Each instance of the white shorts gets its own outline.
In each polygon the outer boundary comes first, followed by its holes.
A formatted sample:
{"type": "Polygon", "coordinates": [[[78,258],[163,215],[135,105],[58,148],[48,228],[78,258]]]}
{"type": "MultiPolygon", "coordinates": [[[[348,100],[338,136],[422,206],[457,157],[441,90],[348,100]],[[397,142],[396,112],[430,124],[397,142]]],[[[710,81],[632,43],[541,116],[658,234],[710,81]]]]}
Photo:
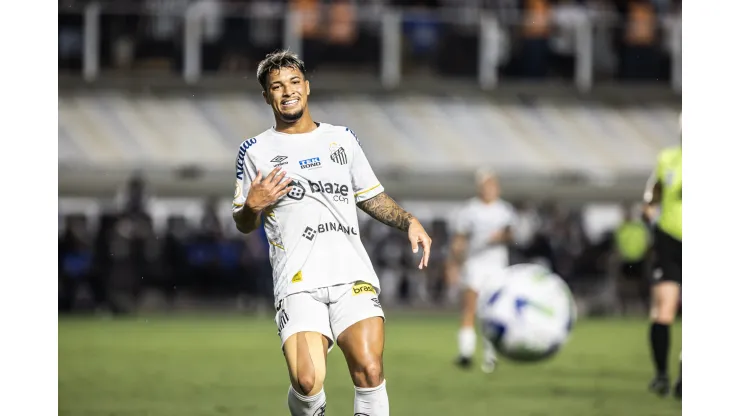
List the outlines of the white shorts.
{"type": "Polygon", "coordinates": [[[315,289],[310,291],[291,294],[278,302],[275,320],[281,340],[281,347],[290,336],[300,332],[319,332],[328,338],[330,351],[333,346],[337,337],[349,327],[362,320],[373,317],[380,317],[385,320],[384,314],[378,298],[377,291],[372,285],[362,282],[351,283],[315,289]]]}
{"type": "Polygon", "coordinates": [[[495,286],[503,284],[506,269],[502,267],[469,267],[465,266],[463,270],[461,279],[463,287],[470,289],[478,293],[482,292],[485,289],[490,289],[495,286]]]}

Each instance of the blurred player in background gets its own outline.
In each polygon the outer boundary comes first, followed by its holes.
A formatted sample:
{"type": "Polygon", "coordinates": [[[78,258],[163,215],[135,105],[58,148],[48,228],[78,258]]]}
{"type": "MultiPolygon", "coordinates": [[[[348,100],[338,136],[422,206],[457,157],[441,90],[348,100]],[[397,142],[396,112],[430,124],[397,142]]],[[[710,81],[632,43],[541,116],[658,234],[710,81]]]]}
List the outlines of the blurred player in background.
{"type": "MultiPolygon", "coordinates": [[[[651,390],[660,395],[667,395],[671,389],[667,368],[670,340],[670,327],[676,316],[679,303],[682,278],[682,149],[680,145],[660,151],[656,168],[648,183],[645,193],[645,205],[644,210],[646,219],[655,225],[654,234],[656,262],[654,271],[652,291],[650,341],[656,374],[649,386],[651,390]]],[[[679,374],[674,389],[674,396],[681,398],[681,369],[679,363],[679,374]]]]}
{"type": "Polygon", "coordinates": [[[308,108],[310,85],[305,76],[305,64],[294,54],[283,51],[270,54],[258,65],[257,77],[263,89],[263,97],[274,113],[275,126],[241,144],[236,162],[236,187],[233,205],[233,217],[239,230],[248,234],[263,222],[270,245],[270,259],[272,263],[277,326],[291,381],[287,402],[292,416],[323,416],[327,402],[323,387],[326,371],[326,355],[336,342],[343,352],[355,387],[354,411],[356,415],[389,416],[389,406],[384,377],[382,357],[384,346],[384,313],[378,300],[379,282],[360,238],[356,206],[377,220],[407,233],[414,253],[420,244],[424,253],[418,268],[427,267],[431,240],[418,220],[404,210],[384,192],[353,132],[348,128],[313,121],[308,108]]]}
{"type": "MultiPolygon", "coordinates": [[[[484,286],[490,287],[503,277],[503,271],[509,264],[508,244],[512,238],[512,226],[515,220],[515,209],[507,202],[499,199],[499,185],[497,177],[491,171],[479,170],[476,174],[478,196],[468,201],[459,213],[454,226],[454,235],[451,246],[451,261],[460,265],[462,281],[462,318],[458,338],[459,355],[456,363],[463,368],[469,368],[476,348],[476,339],[475,320],[478,295],[484,286]]],[[[495,352],[490,342],[484,339],[484,357],[482,367],[483,372],[491,372],[495,369],[496,359],[495,352]]]]}

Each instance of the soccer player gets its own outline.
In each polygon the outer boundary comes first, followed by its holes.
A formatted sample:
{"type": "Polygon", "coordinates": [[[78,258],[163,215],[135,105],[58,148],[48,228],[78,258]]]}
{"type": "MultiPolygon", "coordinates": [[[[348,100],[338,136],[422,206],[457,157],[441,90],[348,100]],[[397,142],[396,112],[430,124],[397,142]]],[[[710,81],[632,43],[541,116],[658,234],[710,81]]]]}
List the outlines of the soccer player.
{"type": "MultiPolygon", "coordinates": [[[[682,279],[682,147],[678,146],[665,149],[659,153],[657,166],[648,183],[644,198],[645,202],[644,211],[646,219],[655,225],[654,234],[654,242],[656,259],[651,294],[651,306],[650,317],[652,322],[650,330],[650,341],[656,374],[649,387],[654,392],[665,397],[670,391],[670,383],[667,370],[670,338],[670,327],[675,318],[679,302],[682,279]]],[[[681,372],[679,364],[679,375],[674,388],[674,396],[681,398],[681,372]]]]}
{"type": "MultiPolygon", "coordinates": [[[[512,240],[512,226],[515,220],[515,211],[509,203],[499,198],[499,184],[496,176],[491,172],[480,170],[476,175],[478,190],[478,197],[470,199],[460,212],[454,226],[454,235],[451,247],[451,260],[461,265],[463,290],[462,299],[462,314],[461,327],[458,334],[459,355],[456,363],[463,368],[469,368],[476,348],[475,319],[478,295],[484,286],[490,287],[501,281],[504,269],[509,265],[509,260],[507,244],[512,240]]],[[[488,374],[494,370],[497,358],[492,344],[484,338],[484,358],[481,369],[488,374]]]]}
{"type": "Polygon", "coordinates": [[[279,51],[267,55],[257,68],[257,76],[266,103],[272,108],[276,125],[260,134],[241,143],[236,161],[236,186],[233,204],[233,218],[242,234],[256,230],[262,220],[270,246],[270,259],[272,264],[277,327],[291,383],[287,399],[290,414],[294,416],[324,415],[326,403],[324,386],[327,354],[336,343],[344,354],[355,389],[354,410],[356,415],[389,416],[389,407],[382,357],[384,346],[384,312],[378,299],[379,281],[360,239],[356,206],[377,220],[407,233],[414,253],[422,246],[423,254],[418,267],[422,270],[428,263],[431,240],[418,220],[387,195],[375,175],[354,133],[348,128],[314,121],[308,107],[311,88],[305,74],[305,66],[298,56],[287,51],[279,51]]]}

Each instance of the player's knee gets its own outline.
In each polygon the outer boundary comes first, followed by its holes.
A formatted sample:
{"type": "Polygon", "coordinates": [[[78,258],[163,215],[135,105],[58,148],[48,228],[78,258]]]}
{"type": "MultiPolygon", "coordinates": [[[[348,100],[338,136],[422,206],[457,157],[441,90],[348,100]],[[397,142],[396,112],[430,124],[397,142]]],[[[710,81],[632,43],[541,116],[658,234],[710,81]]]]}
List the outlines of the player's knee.
{"type": "Polygon", "coordinates": [[[356,387],[367,388],[377,387],[383,382],[384,378],[382,361],[379,356],[378,358],[369,359],[360,364],[354,366],[352,375],[354,383],[356,387]]]}
{"type": "Polygon", "coordinates": [[[291,381],[295,390],[299,393],[306,396],[311,396],[317,394],[323,386],[324,378],[311,363],[302,363],[304,364],[297,367],[296,371],[291,378],[291,381]]]}
{"type": "Polygon", "coordinates": [[[664,325],[670,325],[674,323],[675,317],[675,311],[673,310],[658,309],[653,318],[653,322],[664,325]]]}
{"type": "Polygon", "coordinates": [[[323,385],[323,380],[318,380],[316,376],[315,372],[299,373],[297,379],[295,382],[294,388],[301,394],[305,396],[312,396],[318,393],[322,389],[323,385]]]}

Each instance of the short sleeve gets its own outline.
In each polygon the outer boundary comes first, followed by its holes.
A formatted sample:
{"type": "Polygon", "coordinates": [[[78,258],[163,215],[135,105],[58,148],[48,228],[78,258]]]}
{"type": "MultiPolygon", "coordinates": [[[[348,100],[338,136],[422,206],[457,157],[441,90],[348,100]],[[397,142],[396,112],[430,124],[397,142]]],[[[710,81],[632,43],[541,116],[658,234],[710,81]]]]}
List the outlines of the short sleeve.
{"type": "Polygon", "coordinates": [[[357,203],[373,198],[385,190],[375,175],[361,147],[357,138],[351,130],[347,127],[347,132],[351,133],[353,137],[350,141],[353,155],[350,171],[355,201],[357,203]]]}
{"type": "Polygon", "coordinates": [[[250,139],[242,143],[242,144],[239,148],[235,163],[236,179],[235,184],[234,197],[232,205],[232,211],[237,212],[244,206],[249,190],[250,185],[256,176],[256,169],[254,164],[248,156],[246,152],[251,143],[249,142],[255,139],[250,139]]]}

